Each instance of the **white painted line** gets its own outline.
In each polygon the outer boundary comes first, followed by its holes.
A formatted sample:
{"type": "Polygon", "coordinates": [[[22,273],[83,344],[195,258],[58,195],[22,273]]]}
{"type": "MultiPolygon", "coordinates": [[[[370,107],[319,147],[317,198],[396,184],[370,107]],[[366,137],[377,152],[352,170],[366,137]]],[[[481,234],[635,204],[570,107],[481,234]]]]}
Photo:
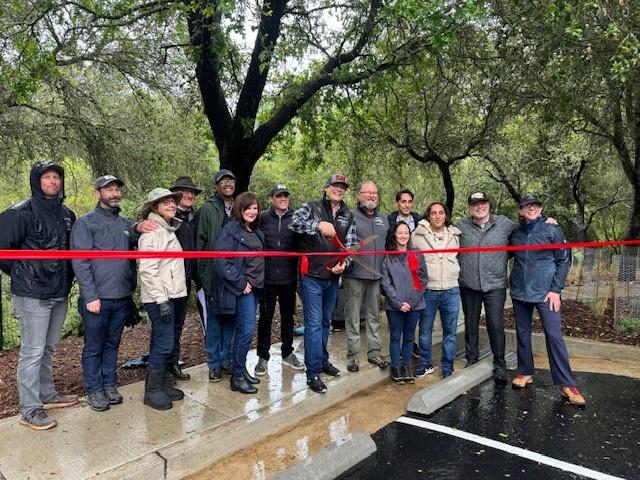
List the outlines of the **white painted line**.
{"type": "Polygon", "coordinates": [[[406,417],[400,417],[395,421],[402,423],[442,433],[473,442],[489,447],[507,452],[535,462],[553,467],[596,480],[625,480],[621,477],[618,477],[586,468],[581,466],[566,462],[528,450],[507,444],[471,433],[434,423],[406,417]]]}

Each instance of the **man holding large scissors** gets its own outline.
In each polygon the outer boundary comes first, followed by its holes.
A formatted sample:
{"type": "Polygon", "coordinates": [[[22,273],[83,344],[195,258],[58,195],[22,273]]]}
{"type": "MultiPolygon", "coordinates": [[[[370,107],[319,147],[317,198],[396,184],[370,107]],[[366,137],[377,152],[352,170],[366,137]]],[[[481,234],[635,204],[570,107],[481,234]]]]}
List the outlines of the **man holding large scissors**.
{"type": "Polygon", "coordinates": [[[342,252],[336,262],[327,256],[309,256],[307,269],[303,267],[307,261],[303,261],[301,284],[303,295],[305,363],[307,374],[307,383],[314,392],[325,393],[327,388],[319,376],[321,372],[331,376],[337,376],[341,373],[329,360],[327,346],[330,330],[330,324],[339,286],[339,278],[351,260],[343,253],[350,247],[357,244],[357,236],[353,216],[343,200],[348,184],[346,177],[341,174],[331,174],[325,184],[323,198],[319,200],[305,203],[295,212],[289,227],[292,231],[301,234],[300,248],[301,252],[342,252]]]}

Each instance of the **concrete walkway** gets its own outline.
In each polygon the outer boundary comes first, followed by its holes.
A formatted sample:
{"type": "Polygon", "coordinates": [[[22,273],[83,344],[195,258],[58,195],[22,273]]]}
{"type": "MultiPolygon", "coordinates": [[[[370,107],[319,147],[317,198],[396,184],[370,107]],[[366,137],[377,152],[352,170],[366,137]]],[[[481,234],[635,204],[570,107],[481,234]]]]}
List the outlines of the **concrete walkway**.
{"type": "MultiPolygon", "coordinates": [[[[342,370],[342,376],[334,378],[323,375],[329,391],[325,394],[317,394],[307,389],[305,372],[296,372],[281,365],[279,346],[272,347],[268,375],[261,378],[258,395],[243,395],[230,390],[228,377],[215,384],[208,382],[208,371],[205,364],[189,368],[192,380],[179,383],[186,397],[169,411],[159,412],[143,405],[143,382],[121,387],[125,402],[103,413],[94,412],[86,405],[51,411],[59,426],[49,431],[37,432],[20,425],[17,416],[0,421],[0,480],[62,478],[66,480],[85,479],[175,479],[196,471],[279,430],[286,428],[388,378],[389,373],[367,363],[364,334],[361,352],[361,371],[354,374],[346,371],[346,346],[343,332],[331,336],[329,346],[331,361],[342,370]]],[[[387,322],[383,320],[383,351],[388,349],[387,322]]],[[[255,350],[249,353],[248,367],[252,371],[257,359],[255,350]]],[[[304,356],[301,340],[297,339],[294,345],[297,355],[304,356]]],[[[440,342],[437,327],[434,333],[434,343],[440,342]]]]}

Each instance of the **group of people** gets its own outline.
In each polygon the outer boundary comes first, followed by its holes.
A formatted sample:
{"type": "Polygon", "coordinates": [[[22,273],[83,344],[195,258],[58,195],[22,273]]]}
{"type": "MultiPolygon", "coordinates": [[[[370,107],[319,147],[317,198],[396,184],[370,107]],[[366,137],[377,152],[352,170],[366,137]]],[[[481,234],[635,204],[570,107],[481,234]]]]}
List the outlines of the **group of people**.
{"type": "MultiPolygon", "coordinates": [[[[0,249],[45,250],[139,250],[143,252],[215,251],[222,253],[195,259],[146,256],[139,261],[116,259],[2,260],[0,268],[11,277],[12,306],[20,325],[21,343],[17,375],[22,423],[39,431],[57,426],[47,411],[76,404],[79,396],[56,392],[52,372],[53,353],[68,307],[68,297],[74,275],[80,287],[78,307],[84,322],[83,379],[90,408],[102,412],[124,400],[117,388],[117,357],[122,330],[136,308],[132,298],[139,275],[141,299],[151,323],[149,357],[143,402],[153,409],[166,410],[185,396],[175,383],[191,377],[179,367],[180,343],[190,292],[201,289],[199,310],[205,326],[209,381],[218,382],[228,374],[232,391],[255,394],[261,377],[269,372],[272,323],[277,303],[280,309],[282,363],[293,370],[306,371],[308,387],[317,393],[327,392],[321,374],[336,376],[342,372],[330,362],[327,346],[339,285],[344,290],[348,372],[360,370],[360,312],[364,312],[368,362],[384,369],[390,365],[382,353],[380,334],[380,295],[389,325],[391,379],[404,384],[434,372],[430,343],[437,311],[440,315],[443,333],[440,368],[442,379],[453,374],[460,302],[465,316],[465,351],[467,366],[478,362],[479,323],[483,305],[497,383],[507,383],[503,311],[506,297],[508,253],[503,251],[458,254],[457,247],[524,245],[565,242],[561,228],[552,220],[544,220],[540,198],[529,195],[520,199],[518,223],[491,212],[491,201],[482,191],[468,195],[469,216],[453,224],[445,203],[432,202],[422,216],[413,211],[413,192],[403,189],[396,194],[397,211],[388,216],[379,212],[379,190],[373,181],[362,182],[357,193],[357,208],[349,209],[343,199],[350,184],[342,173],[329,175],[320,199],[303,203],[297,210],[291,210],[287,185],[275,184],[269,195],[269,208],[261,213],[258,196],[248,191],[235,196],[235,175],[224,168],[214,175],[215,192],[196,212],[194,199],[202,192],[188,176],[179,177],[170,188],[155,188],[148,194],[139,223],[124,218],[120,211],[124,181],[109,174],[95,180],[96,208],[79,219],[64,204],[64,169],[54,162],[37,162],[30,171],[32,197],[1,213],[0,249]],[[293,352],[293,335],[296,291],[300,291],[304,320],[304,363],[293,352]],[[257,323],[259,359],[252,376],[245,363],[257,323]],[[298,252],[297,256],[227,255],[221,252],[262,252],[298,252]],[[414,371],[410,366],[412,348],[420,358],[414,371]],[[353,255],[357,251],[385,251],[382,255],[353,255]],[[419,332],[417,349],[413,342],[416,325],[419,332]]],[[[531,343],[532,312],[536,307],[543,322],[553,380],[572,404],[582,405],[586,402],[576,386],[561,333],[560,296],[571,263],[568,250],[516,250],[510,285],[518,335],[518,371],[511,384],[517,389],[532,384],[534,371],[531,343]]]]}

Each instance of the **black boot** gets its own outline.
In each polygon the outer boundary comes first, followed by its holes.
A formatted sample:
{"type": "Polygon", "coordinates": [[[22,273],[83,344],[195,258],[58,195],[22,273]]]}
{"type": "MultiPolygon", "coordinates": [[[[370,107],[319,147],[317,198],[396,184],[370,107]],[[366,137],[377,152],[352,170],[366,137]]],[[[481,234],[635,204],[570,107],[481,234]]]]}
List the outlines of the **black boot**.
{"type": "Polygon", "coordinates": [[[404,378],[405,383],[409,384],[411,383],[415,383],[415,381],[414,377],[411,373],[409,367],[405,365],[401,366],[400,371],[401,374],[404,378]]]}
{"type": "Polygon", "coordinates": [[[239,391],[244,394],[255,394],[258,390],[253,385],[249,383],[244,375],[239,377],[232,375],[230,381],[232,391],[239,391]]]}
{"type": "Polygon", "coordinates": [[[404,383],[404,376],[402,375],[400,367],[396,367],[392,366],[391,369],[391,377],[393,381],[397,383],[402,384],[404,383]]]}
{"type": "Polygon", "coordinates": [[[247,370],[245,368],[245,377],[248,382],[252,385],[255,385],[260,384],[260,380],[257,378],[249,374],[247,370]]]}
{"type": "Polygon", "coordinates": [[[180,380],[189,380],[190,378],[190,374],[186,373],[184,373],[181,369],[179,365],[175,364],[173,364],[167,368],[168,371],[175,379],[180,380]]]}
{"type": "Polygon", "coordinates": [[[163,381],[162,388],[163,392],[173,401],[181,400],[185,397],[183,391],[176,388],[173,385],[175,381],[173,377],[166,369],[163,376],[163,381]]]}
{"type": "Polygon", "coordinates": [[[145,383],[145,387],[144,404],[158,410],[167,410],[172,408],[172,401],[163,390],[163,377],[166,369],[156,369],[148,368],[145,383]]]}

